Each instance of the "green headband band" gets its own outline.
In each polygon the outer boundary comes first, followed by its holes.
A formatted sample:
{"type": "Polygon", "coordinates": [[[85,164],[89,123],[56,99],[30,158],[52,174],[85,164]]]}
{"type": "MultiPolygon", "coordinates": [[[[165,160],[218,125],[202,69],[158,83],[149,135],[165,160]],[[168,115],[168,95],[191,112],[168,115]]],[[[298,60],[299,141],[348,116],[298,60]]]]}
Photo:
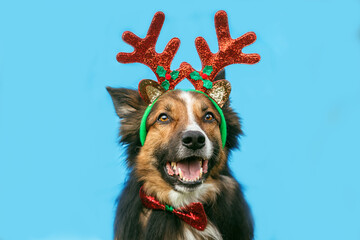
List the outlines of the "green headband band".
{"type": "MultiPolygon", "coordinates": [[[[195,90],[190,90],[184,90],[187,91],[192,91],[196,92],[201,93],[208,97],[214,105],[218,112],[219,112],[221,119],[220,130],[222,142],[222,146],[225,147],[227,135],[227,132],[226,121],[222,110],[218,105],[213,99],[203,92],[195,90]]],[[[147,107],[142,118],[140,126],[140,140],[142,145],[144,145],[147,133],[146,126],[146,122],[147,118],[150,113],[152,108],[157,100],[157,98],[152,104],[147,107]]]]}

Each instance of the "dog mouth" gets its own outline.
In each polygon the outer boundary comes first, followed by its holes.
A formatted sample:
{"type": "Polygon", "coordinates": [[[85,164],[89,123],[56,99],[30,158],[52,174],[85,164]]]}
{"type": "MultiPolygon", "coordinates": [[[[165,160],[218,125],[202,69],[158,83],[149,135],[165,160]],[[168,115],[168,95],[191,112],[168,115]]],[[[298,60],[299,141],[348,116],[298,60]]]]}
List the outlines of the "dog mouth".
{"type": "Polygon", "coordinates": [[[167,162],[166,164],[165,171],[167,175],[176,179],[182,183],[188,185],[200,183],[204,180],[205,176],[208,171],[208,160],[198,157],[192,156],[176,162],[167,162]]]}

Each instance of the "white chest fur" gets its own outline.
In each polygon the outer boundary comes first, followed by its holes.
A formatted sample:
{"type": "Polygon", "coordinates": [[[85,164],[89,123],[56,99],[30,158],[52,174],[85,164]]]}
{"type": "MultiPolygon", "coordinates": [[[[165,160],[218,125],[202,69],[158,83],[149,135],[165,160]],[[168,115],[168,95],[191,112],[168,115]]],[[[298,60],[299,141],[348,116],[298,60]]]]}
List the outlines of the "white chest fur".
{"type": "Polygon", "coordinates": [[[208,222],[207,226],[204,231],[200,231],[195,229],[188,225],[185,225],[184,223],[184,236],[186,240],[222,240],[222,236],[221,235],[217,228],[209,221],[208,222]]]}

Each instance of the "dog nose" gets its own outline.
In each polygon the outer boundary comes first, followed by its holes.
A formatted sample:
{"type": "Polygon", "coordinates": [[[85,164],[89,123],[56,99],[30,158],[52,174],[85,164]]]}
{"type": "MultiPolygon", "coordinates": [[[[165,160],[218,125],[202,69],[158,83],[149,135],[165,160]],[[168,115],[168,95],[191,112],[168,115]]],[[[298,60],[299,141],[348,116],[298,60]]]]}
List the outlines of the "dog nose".
{"type": "Polygon", "coordinates": [[[182,144],[186,147],[193,150],[201,149],[205,144],[205,138],[204,134],[199,131],[188,131],[184,133],[182,137],[182,144]]]}

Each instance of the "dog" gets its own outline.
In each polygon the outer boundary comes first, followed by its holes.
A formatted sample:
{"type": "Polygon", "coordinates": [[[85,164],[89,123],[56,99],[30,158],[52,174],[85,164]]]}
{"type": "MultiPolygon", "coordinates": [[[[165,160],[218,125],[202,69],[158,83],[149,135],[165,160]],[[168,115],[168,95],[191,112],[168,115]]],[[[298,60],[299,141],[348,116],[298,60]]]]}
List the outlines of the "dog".
{"type": "Polygon", "coordinates": [[[219,45],[219,53],[212,54],[204,39],[198,37],[195,42],[203,67],[201,71],[197,71],[187,63],[182,63],[177,71],[170,71],[171,62],[180,44],[179,39],[171,39],[162,54],[155,52],[155,45],[164,21],[164,14],[158,11],[155,15],[146,37],[142,39],[130,32],[125,32],[122,39],[134,47],[134,53],[118,53],[117,60],[123,63],[140,62],[150,67],[158,78],[158,82],[147,79],[140,81],[139,91],[129,89],[107,87],[120,121],[120,143],[126,147],[127,156],[126,161],[129,171],[127,182],[117,200],[117,207],[114,225],[114,240],[136,240],[140,239],[153,240],[203,240],[207,239],[222,240],[252,240],[254,235],[253,219],[248,205],[244,197],[241,186],[234,178],[229,168],[228,159],[231,152],[239,146],[239,138],[242,134],[240,119],[230,106],[229,96],[231,89],[230,84],[225,78],[225,66],[235,63],[253,64],[261,60],[258,54],[243,54],[240,49],[256,41],[256,34],[249,32],[236,39],[230,37],[226,12],[220,11],[215,14],[215,24],[219,45]],[[197,90],[179,90],[174,87],[186,77],[197,90]]]}
{"type": "MultiPolygon", "coordinates": [[[[240,119],[230,106],[229,101],[223,106],[222,110],[226,120],[228,133],[225,148],[221,147],[221,138],[219,126],[220,116],[211,101],[201,93],[178,90],[168,92],[159,97],[147,119],[148,133],[145,146],[141,146],[139,134],[140,122],[147,106],[137,91],[123,88],[111,88],[107,88],[112,98],[116,112],[121,120],[120,135],[120,143],[126,146],[127,157],[126,161],[130,171],[126,184],[117,201],[117,208],[114,226],[115,240],[140,239],[156,240],[161,239],[207,239],[226,240],[235,239],[248,240],[253,239],[253,220],[239,184],[233,177],[228,164],[228,155],[239,146],[238,139],[242,133],[240,119]],[[185,206],[192,202],[201,202],[204,206],[208,222],[204,231],[199,231],[182,221],[174,215],[168,212],[148,209],[144,207],[139,196],[139,192],[142,185],[149,195],[155,196],[159,201],[177,208],[185,206]]],[[[224,79],[224,71],[215,79],[224,79]]]]}

